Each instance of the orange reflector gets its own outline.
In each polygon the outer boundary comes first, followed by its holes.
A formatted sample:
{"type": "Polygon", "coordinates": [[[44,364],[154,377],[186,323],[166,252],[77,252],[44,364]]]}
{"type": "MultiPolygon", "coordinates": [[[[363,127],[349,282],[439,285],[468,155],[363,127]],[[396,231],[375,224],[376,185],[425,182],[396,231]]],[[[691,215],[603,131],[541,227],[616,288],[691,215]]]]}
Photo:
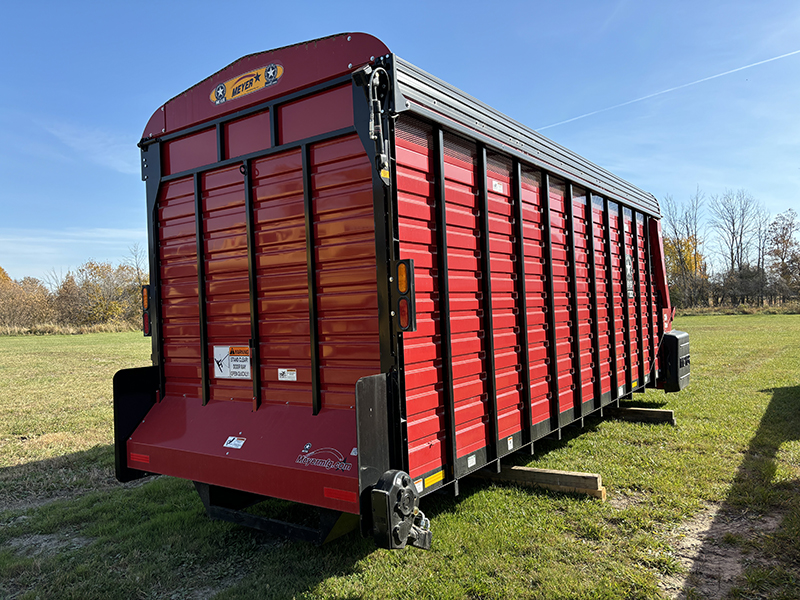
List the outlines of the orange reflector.
{"type": "Polygon", "coordinates": [[[403,294],[407,293],[409,289],[408,268],[406,264],[402,262],[398,264],[397,271],[397,281],[398,291],[403,294]]]}
{"type": "Polygon", "coordinates": [[[150,464],[150,459],[148,455],[139,454],[135,453],[130,453],[130,460],[133,462],[137,462],[146,464],[150,464]]]}
{"type": "Polygon", "coordinates": [[[407,329],[410,324],[410,319],[409,300],[406,298],[401,298],[398,303],[398,309],[399,325],[401,329],[407,329]]]}
{"type": "Polygon", "coordinates": [[[324,487],[323,491],[324,497],[343,501],[352,503],[356,503],[358,499],[358,495],[354,492],[332,488],[324,487]]]}
{"type": "Polygon", "coordinates": [[[141,290],[142,292],[142,307],[143,311],[147,311],[149,308],[149,286],[142,286],[141,290]]]}

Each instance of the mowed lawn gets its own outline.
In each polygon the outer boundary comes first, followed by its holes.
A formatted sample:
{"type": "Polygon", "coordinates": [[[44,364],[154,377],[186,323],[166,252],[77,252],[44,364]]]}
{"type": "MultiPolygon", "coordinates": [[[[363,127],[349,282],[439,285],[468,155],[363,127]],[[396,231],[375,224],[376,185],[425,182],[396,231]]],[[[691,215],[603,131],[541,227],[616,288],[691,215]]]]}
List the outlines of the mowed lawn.
{"type": "Polygon", "coordinates": [[[674,410],[677,427],[588,418],[584,430],[567,429],[562,440],[537,443],[535,456],[514,456],[510,461],[542,468],[600,473],[609,501],[467,480],[458,499],[446,494],[423,498],[422,508],[432,520],[432,550],[384,551],[355,533],[322,547],[277,538],[207,518],[191,483],[162,476],[122,486],[113,477],[111,380],[117,369],[149,364],[150,342],[137,333],[36,337],[0,337],[0,598],[662,598],[667,591],[693,597],[713,596],[695,578],[681,579],[691,568],[678,560],[682,526],[703,514],[718,514],[711,527],[739,518],[770,526],[703,540],[701,549],[739,557],[732,580],[717,588],[736,598],[800,598],[800,377],[800,315],[746,315],[679,318],[675,326],[691,333],[692,383],[683,393],[667,395],[652,389],[622,404],[674,410]],[[664,581],[682,581],[678,589],[668,589],[664,581]]]}

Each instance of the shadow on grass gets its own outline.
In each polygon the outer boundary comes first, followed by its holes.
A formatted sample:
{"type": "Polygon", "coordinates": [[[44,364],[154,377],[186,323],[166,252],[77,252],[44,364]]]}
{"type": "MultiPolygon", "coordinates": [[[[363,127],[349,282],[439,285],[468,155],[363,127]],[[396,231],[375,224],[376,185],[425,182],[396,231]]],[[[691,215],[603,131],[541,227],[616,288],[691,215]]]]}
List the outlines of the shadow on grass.
{"type": "MultiPolygon", "coordinates": [[[[0,470],[0,491],[12,506],[2,512],[4,518],[0,533],[0,597],[13,597],[30,593],[37,597],[58,598],[209,597],[278,598],[302,596],[329,578],[353,574],[357,563],[376,550],[373,542],[353,533],[321,547],[308,543],[289,540],[209,518],[191,482],[168,477],[152,477],[128,484],[118,484],[113,476],[113,451],[110,446],[0,470]]],[[[296,513],[312,512],[312,507],[298,507],[296,513]]]]}
{"type": "Polygon", "coordinates": [[[0,468],[0,514],[6,511],[19,511],[37,507],[52,501],[75,498],[81,495],[102,489],[111,489],[119,485],[114,476],[114,465],[113,446],[107,445],[94,447],[87,450],[9,467],[0,468]]]}
{"type": "Polygon", "coordinates": [[[797,587],[800,582],[800,518],[800,479],[786,474],[786,467],[781,472],[779,454],[784,443],[800,440],[800,386],[760,390],[772,396],[755,435],[751,440],[726,498],[705,534],[683,592],[687,598],[697,597],[697,592],[708,597],[752,597],[753,592],[770,598],[797,597],[797,587]]]}

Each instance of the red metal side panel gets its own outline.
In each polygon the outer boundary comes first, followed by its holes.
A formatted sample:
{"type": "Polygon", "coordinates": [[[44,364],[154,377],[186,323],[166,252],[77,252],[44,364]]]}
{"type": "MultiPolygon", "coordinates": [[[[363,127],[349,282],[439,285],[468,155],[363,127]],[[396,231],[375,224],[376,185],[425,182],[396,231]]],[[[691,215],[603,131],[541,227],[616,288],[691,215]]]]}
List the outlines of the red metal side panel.
{"type": "Polygon", "coordinates": [[[580,387],[582,391],[582,398],[584,403],[594,397],[593,376],[592,335],[591,330],[592,304],[597,300],[592,296],[590,280],[591,279],[588,235],[590,235],[589,225],[591,217],[591,203],[587,203],[586,192],[578,187],[573,189],[573,213],[575,236],[575,260],[576,266],[577,314],[572,317],[577,319],[579,331],[579,337],[577,345],[577,351],[580,355],[581,372],[575,374],[575,385],[580,387]]]}
{"type": "Polygon", "coordinates": [[[413,478],[440,469],[446,464],[446,439],[445,410],[443,390],[444,380],[442,365],[442,341],[440,325],[440,301],[437,268],[437,254],[434,207],[435,203],[433,187],[434,173],[431,130],[401,119],[398,123],[396,139],[398,218],[401,257],[413,259],[415,266],[415,281],[417,330],[404,335],[405,388],[408,441],[409,473],[413,478]]]}
{"type": "Polygon", "coordinates": [[[641,365],[641,375],[646,378],[651,372],[653,364],[653,334],[647,313],[652,310],[651,303],[648,293],[650,279],[649,266],[649,260],[647,254],[645,230],[647,220],[647,216],[638,213],[635,227],[637,240],[637,256],[639,279],[636,291],[638,301],[641,307],[642,319],[642,329],[640,333],[640,337],[643,348],[644,364],[641,365]]]}
{"type": "Polygon", "coordinates": [[[625,284],[623,279],[622,262],[623,258],[622,239],[620,232],[618,204],[608,202],[609,215],[608,220],[610,228],[608,234],[611,246],[607,250],[610,254],[611,269],[609,287],[609,302],[614,305],[613,314],[614,321],[612,325],[615,331],[615,348],[610,349],[616,356],[618,388],[622,386],[626,377],[625,352],[625,335],[623,311],[627,302],[627,296],[624,288],[625,284]]]}
{"type": "MultiPolygon", "coordinates": [[[[624,308],[623,328],[627,326],[627,336],[623,338],[625,342],[624,357],[631,360],[631,370],[630,377],[632,386],[636,387],[641,379],[638,366],[639,343],[637,325],[637,313],[638,301],[634,289],[635,273],[633,239],[633,231],[632,215],[630,210],[624,208],[623,215],[623,223],[621,235],[623,240],[621,261],[624,261],[623,267],[627,278],[623,283],[623,292],[622,296],[624,308]]],[[[631,388],[627,387],[626,392],[630,392],[631,388]]]]}
{"type": "Polygon", "coordinates": [[[527,296],[526,301],[528,325],[528,338],[530,362],[531,398],[531,425],[544,424],[550,417],[550,409],[549,405],[552,389],[548,372],[547,335],[546,328],[546,298],[545,285],[546,277],[544,251],[543,211],[541,197],[541,177],[537,171],[523,167],[522,172],[521,192],[526,282],[527,296]]]}
{"type": "Polygon", "coordinates": [[[593,223],[592,231],[594,236],[595,258],[598,311],[599,320],[598,325],[599,346],[600,350],[598,359],[601,382],[600,388],[601,394],[611,393],[611,374],[612,370],[611,353],[611,335],[610,304],[611,300],[607,284],[607,273],[605,257],[606,250],[605,243],[604,209],[601,198],[593,195],[591,205],[592,209],[593,223]]]}
{"type": "Polygon", "coordinates": [[[510,157],[488,150],[486,157],[485,187],[488,215],[482,215],[483,175],[480,171],[482,147],[469,140],[444,132],[442,154],[434,142],[440,133],[433,126],[404,115],[396,123],[397,204],[400,258],[415,260],[417,330],[404,335],[403,356],[410,475],[426,490],[445,473],[463,474],[506,452],[497,444],[521,433],[522,442],[534,441],[643,385],[654,359],[651,344],[657,334],[651,324],[655,302],[644,217],[605,199],[550,174],[546,189],[541,171],[521,162],[519,182],[512,176],[515,166],[510,157]],[[517,209],[522,216],[522,240],[517,240],[517,209]],[[487,226],[489,257],[486,261],[483,236],[487,226]],[[437,181],[439,159],[442,163],[444,181],[437,181]],[[448,370],[452,372],[452,406],[450,400],[448,370]],[[524,364],[523,342],[527,344],[528,364],[524,364]],[[525,297],[518,276],[524,271],[525,297]],[[492,438],[496,407],[497,439],[492,438]],[[437,205],[440,192],[444,195],[444,207],[437,205]],[[444,218],[445,233],[438,231],[444,218]],[[438,247],[444,237],[447,247],[438,247]],[[447,263],[446,274],[438,272],[447,263]]]}
{"type": "Polygon", "coordinates": [[[524,398],[521,373],[523,367],[518,333],[522,325],[517,302],[520,290],[515,267],[514,202],[512,198],[512,164],[510,158],[490,153],[487,160],[487,187],[489,214],[489,236],[492,296],[490,305],[492,313],[498,422],[498,439],[507,438],[527,427],[523,417],[524,398]]]}
{"type": "Polygon", "coordinates": [[[567,244],[569,244],[565,211],[566,194],[564,181],[551,177],[550,196],[550,214],[553,263],[551,267],[553,279],[557,357],[557,369],[559,384],[558,412],[563,413],[574,407],[574,391],[572,387],[571,329],[570,313],[568,253],[567,244]]]}
{"type": "Polygon", "coordinates": [[[487,380],[486,348],[482,338],[487,334],[481,328],[483,311],[491,310],[491,300],[483,297],[479,262],[480,252],[480,240],[476,233],[479,228],[478,217],[480,213],[476,191],[479,181],[476,145],[446,133],[444,140],[445,209],[446,213],[449,295],[455,417],[456,457],[466,456],[490,444],[489,408],[487,380]]]}

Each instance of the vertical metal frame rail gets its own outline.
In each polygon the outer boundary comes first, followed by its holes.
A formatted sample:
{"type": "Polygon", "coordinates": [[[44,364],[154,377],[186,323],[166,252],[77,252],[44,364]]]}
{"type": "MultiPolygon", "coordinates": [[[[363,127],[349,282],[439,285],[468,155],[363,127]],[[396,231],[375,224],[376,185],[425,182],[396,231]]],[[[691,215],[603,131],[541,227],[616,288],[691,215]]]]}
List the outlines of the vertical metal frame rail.
{"type": "Polygon", "coordinates": [[[161,296],[160,255],[159,223],[158,214],[158,199],[161,183],[161,143],[157,143],[141,147],[141,154],[143,178],[146,184],[147,206],[148,252],[148,265],[150,276],[151,344],[152,352],[152,363],[158,367],[158,383],[159,397],[163,398],[165,394],[165,386],[164,365],[161,359],[163,355],[162,315],[161,296]]]}
{"type": "Polygon", "coordinates": [[[252,379],[253,383],[253,410],[257,410],[261,403],[260,335],[259,330],[259,318],[257,272],[257,262],[255,236],[255,221],[252,188],[251,161],[245,160],[242,167],[245,188],[244,192],[245,206],[248,266],[251,336],[249,341],[252,379]]]}
{"type": "Polygon", "coordinates": [[[546,302],[547,316],[546,320],[549,362],[550,392],[550,431],[560,430],[560,409],[559,400],[560,392],[559,388],[557,356],[558,355],[555,310],[553,261],[552,244],[552,233],[550,191],[550,174],[542,170],[541,180],[542,184],[540,189],[542,196],[540,200],[543,217],[543,238],[546,276],[546,302]]]}
{"type": "Polygon", "coordinates": [[[654,388],[656,384],[655,367],[656,364],[655,351],[653,340],[654,335],[653,308],[654,299],[652,274],[651,243],[649,225],[649,216],[645,215],[643,224],[644,230],[644,238],[646,258],[647,297],[648,303],[647,311],[648,321],[648,343],[650,362],[650,368],[648,372],[650,381],[647,383],[654,388]]]}
{"type": "Polygon", "coordinates": [[[533,442],[530,361],[527,304],[527,292],[525,262],[524,228],[522,204],[522,182],[521,165],[518,160],[514,158],[512,170],[512,196],[514,204],[514,214],[515,224],[514,231],[516,239],[516,272],[518,279],[518,299],[520,331],[519,336],[521,350],[523,398],[523,446],[533,442]]]}
{"type": "Polygon", "coordinates": [[[484,333],[484,346],[488,400],[490,433],[492,441],[492,447],[487,457],[488,462],[499,458],[498,420],[493,319],[492,302],[492,279],[490,249],[490,221],[487,184],[487,154],[485,145],[478,144],[478,197],[480,216],[479,225],[481,254],[483,323],[484,333]]]}
{"type": "Polygon", "coordinates": [[[568,246],[569,276],[570,280],[569,284],[571,317],[571,334],[573,338],[573,347],[575,355],[575,359],[572,367],[575,371],[573,378],[573,388],[574,418],[583,418],[583,396],[582,373],[580,338],[580,323],[578,315],[578,301],[575,229],[574,208],[574,191],[572,183],[567,183],[565,198],[565,205],[569,238],[568,246]]]}
{"type": "Polygon", "coordinates": [[[592,349],[594,359],[593,368],[594,410],[602,407],[602,369],[600,361],[599,308],[599,301],[597,287],[597,278],[596,243],[594,229],[594,196],[591,191],[587,189],[587,222],[589,267],[591,298],[592,296],[591,309],[592,349]]]}
{"type": "Polygon", "coordinates": [[[606,275],[605,279],[606,287],[606,296],[608,300],[608,318],[610,322],[609,335],[610,352],[609,356],[611,360],[611,399],[616,399],[619,395],[617,346],[616,341],[616,314],[614,296],[613,273],[613,266],[611,244],[611,232],[610,211],[609,200],[605,196],[603,199],[603,212],[604,238],[606,266],[606,275]]]}
{"type": "Polygon", "coordinates": [[[317,322],[316,263],[314,234],[312,184],[310,149],[310,144],[303,144],[301,148],[303,179],[307,268],[309,315],[309,322],[312,398],[312,410],[314,415],[320,414],[321,406],[318,334],[317,322]]]}
{"type": "Polygon", "coordinates": [[[198,172],[193,175],[195,206],[196,243],[197,263],[198,293],[200,336],[201,371],[202,404],[206,405],[210,398],[210,386],[208,370],[208,345],[205,282],[204,231],[202,197],[202,174],[198,172]]]}
{"type": "Polygon", "coordinates": [[[630,321],[630,303],[631,299],[628,292],[627,285],[630,274],[628,273],[627,252],[627,246],[625,237],[626,229],[624,213],[624,207],[621,203],[617,205],[618,207],[618,229],[620,253],[621,287],[621,294],[623,309],[623,320],[625,349],[624,353],[625,361],[625,395],[630,394],[632,387],[632,366],[631,347],[632,343],[630,321]]]}
{"type": "Polygon", "coordinates": [[[438,296],[440,321],[443,388],[442,392],[445,406],[445,417],[447,429],[447,459],[452,469],[450,475],[454,484],[454,492],[458,495],[458,479],[460,475],[457,462],[456,423],[455,416],[452,359],[449,295],[449,275],[448,270],[446,218],[446,190],[444,152],[444,133],[440,127],[434,127],[433,135],[434,157],[433,165],[434,173],[434,188],[437,246],[438,296]]]}

